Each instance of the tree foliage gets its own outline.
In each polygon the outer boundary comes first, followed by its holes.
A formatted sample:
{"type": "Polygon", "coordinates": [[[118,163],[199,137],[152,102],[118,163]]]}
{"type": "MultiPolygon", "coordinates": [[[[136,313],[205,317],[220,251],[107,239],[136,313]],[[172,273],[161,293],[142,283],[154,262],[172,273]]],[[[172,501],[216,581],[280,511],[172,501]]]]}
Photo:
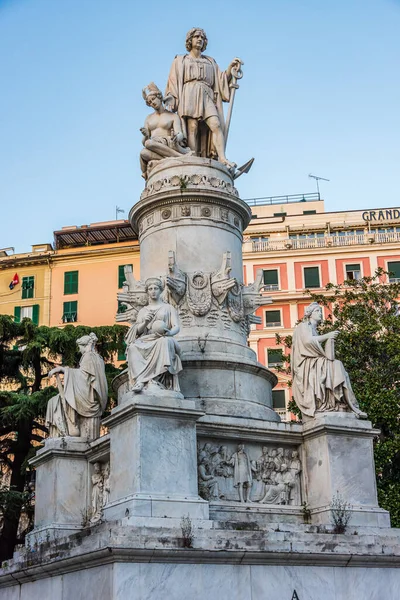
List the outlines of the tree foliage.
{"type": "MultiPolygon", "coordinates": [[[[321,334],[338,328],[341,332],[335,343],[336,355],[343,363],[350,377],[353,389],[362,410],[366,412],[374,427],[380,430],[380,434],[376,436],[374,448],[378,495],[380,506],[390,511],[393,526],[400,527],[400,313],[398,303],[400,296],[400,283],[384,283],[387,274],[379,268],[373,277],[365,277],[359,280],[349,280],[340,285],[328,284],[323,294],[309,294],[312,301],[316,301],[325,306],[328,314],[320,328],[321,334]]],[[[281,338],[277,339],[287,347],[291,347],[291,337],[281,338]]],[[[284,371],[290,372],[290,359],[284,371]]],[[[292,402],[291,409],[296,411],[292,402]]]]}
{"type": "MultiPolygon", "coordinates": [[[[62,360],[63,365],[75,367],[80,362],[76,339],[93,331],[98,338],[97,350],[106,362],[106,374],[109,381],[120,371],[112,363],[116,353],[123,349],[126,327],[118,325],[97,327],[74,326],[68,325],[63,328],[37,326],[29,319],[25,319],[20,323],[16,323],[12,317],[0,314],[0,464],[3,480],[0,484],[0,513],[1,521],[0,544],[0,561],[11,557],[16,543],[24,541],[18,538],[18,526],[22,509],[27,505],[30,471],[28,462],[42,442],[47,432],[44,421],[45,412],[48,400],[57,393],[57,389],[48,384],[47,373],[62,360]]],[[[110,386],[110,400],[113,401],[113,394],[110,386]]]]}

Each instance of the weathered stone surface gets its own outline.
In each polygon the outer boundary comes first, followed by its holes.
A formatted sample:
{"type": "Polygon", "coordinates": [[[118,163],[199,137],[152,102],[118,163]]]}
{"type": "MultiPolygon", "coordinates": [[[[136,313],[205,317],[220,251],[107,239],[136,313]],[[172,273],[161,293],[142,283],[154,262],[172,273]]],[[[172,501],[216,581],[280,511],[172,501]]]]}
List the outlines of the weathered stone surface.
{"type": "Polygon", "coordinates": [[[208,518],[208,504],[199,498],[197,488],[196,437],[195,422],[203,413],[196,410],[193,402],[177,398],[132,393],[130,398],[113,410],[111,416],[104,421],[110,429],[110,504],[104,508],[105,520],[121,518],[127,514],[161,517],[167,516],[176,517],[189,513],[194,518],[208,518]]]}
{"type": "Polygon", "coordinates": [[[315,512],[315,522],[324,523],[331,521],[330,506],[333,496],[339,493],[341,498],[351,506],[353,524],[390,527],[389,514],[378,507],[373,454],[373,439],[377,432],[372,427],[370,422],[356,419],[355,414],[334,412],[318,414],[316,418],[308,422],[303,426],[306,486],[308,506],[315,512]]]}
{"type": "Polygon", "coordinates": [[[6,600],[20,600],[19,584],[24,598],[50,597],[55,600],[88,600],[100,598],[113,600],[132,597],[141,600],[158,600],[163,597],[181,600],[188,598],[203,599],[206,592],[209,597],[247,599],[251,600],[291,598],[295,589],[299,598],[344,600],[361,598],[372,599],[397,600],[400,581],[400,531],[387,529],[386,534],[374,529],[357,530],[351,527],[343,536],[324,532],[313,526],[282,524],[269,529],[250,525],[240,530],[232,528],[226,522],[224,530],[214,523],[214,529],[195,527],[192,548],[184,548],[180,527],[152,527],[152,520],[142,526],[137,522],[133,528],[128,519],[121,525],[106,523],[93,528],[89,536],[79,536],[44,546],[40,554],[28,551],[15,562],[7,565],[0,579],[0,598],[6,600]],[[46,595],[47,590],[51,590],[51,596],[46,595]],[[54,583],[48,583],[54,575],[54,583]]]}

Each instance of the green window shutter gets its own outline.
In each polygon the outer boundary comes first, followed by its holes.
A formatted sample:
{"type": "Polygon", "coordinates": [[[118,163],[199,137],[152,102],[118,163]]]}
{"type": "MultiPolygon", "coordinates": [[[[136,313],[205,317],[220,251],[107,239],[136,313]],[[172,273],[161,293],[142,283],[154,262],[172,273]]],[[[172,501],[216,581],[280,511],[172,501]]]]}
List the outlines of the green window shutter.
{"type": "Polygon", "coordinates": [[[389,280],[392,281],[395,279],[399,279],[400,281],[400,261],[395,261],[397,262],[388,262],[387,265],[387,270],[389,273],[389,280]]]}
{"type": "Polygon", "coordinates": [[[39,305],[33,305],[32,310],[32,322],[37,325],[39,324],[39,305]]]}
{"type": "Polygon", "coordinates": [[[77,312],[78,302],[76,301],[70,301],[68,302],[64,302],[63,305],[63,312],[62,321],[65,323],[76,322],[78,317],[77,312]]]}
{"type": "Polygon", "coordinates": [[[120,314],[121,314],[127,311],[127,307],[128,308],[126,304],[120,301],[118,301],[118,306],[117,313],[120,314]]]}
{"type": "Polygon", "coordinates": [[[351,271],[360,271],[360,264],[347,264],[346,267],[346,272],[351,271]]]}
{"type": "Polygon", "coordinates": [[[78,293],[78,271],[73,271],[69,272],[65,272],[64,275],[64,295],[78,293]]]}
{"type": "Polygon", "coordinates": [[[15,306],[14,309],[14,319],[16,323],[20,323],[21,321],[21,307],[19,306],[15,306]]]}
{"type": "Polygon", "coordinates": [[[281,314],[280,310],[269,310],[265,312],[266,325],[267,327],[280,326],[281,324],[281,314]]]}
{"type": "Polygon", "coordinates": [[[272,270],[264,270],[263,273],[264,284],[267,285],[278,285],[278,270],[274,269],[272,270]]]}
{"type": "Polygon", "coordinates": [[[283,390],[273,390],[272,393],[273,408],[276,409],[282,409],[286,408],[285,395],[285,391],[283,390]]]}
{"type": "Polygon", "coordinates": [[[127,343],[123,342],[123,348],[118,351],[118,353],[117,357],[118,361],[126,361],[126,344],[127,343]]]}
{"type": "Polygon", "coordinates": [[[360,264],[348,264],[345,266],[346,278],[346,279],[351,280],[358,280],[361,276],[361,269],[360,264]]]}
{"type": "Polygon", "coordinates": [[[129,265],[119,265],[118,270],[118,288],[120,289],[122,288],[124,283],[126,280],[125,276],[124,267],[127,266],[133,267],[133,265],[131,264],[129,265]]]}
{"type": "Polygon", "coordinates": [[[34,297],[34,276],[30,276],[28,277],[23,277],[22,280],[22,299],[29,299],[34,297]]]}
{"type": "Polygon", "coordinates": [[[281,349],[268,349],[268,366],[281,365],[283,362],[283,354],[281,349]]]}
{"type": "Polygon", "coordinates": [[[319,288],[320,286],[319,268],[317,267],[305,267],[304,270],[304,284],[305,288],[319,288]]]}

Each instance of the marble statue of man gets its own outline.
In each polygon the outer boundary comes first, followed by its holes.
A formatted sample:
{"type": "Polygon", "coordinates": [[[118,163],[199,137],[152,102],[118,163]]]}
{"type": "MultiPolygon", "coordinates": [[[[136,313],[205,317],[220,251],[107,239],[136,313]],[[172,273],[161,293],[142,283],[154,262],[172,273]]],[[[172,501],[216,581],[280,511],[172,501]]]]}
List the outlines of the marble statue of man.
{"type": "Polygon", "coordinates": [[[337,330],[322,335],[318,334],[317,328],[322,319],[322,310],[318,303],[314,302],[305,309],[303,321],[294,328],[292,348],[292,365],[293,379],[292,390],[294,399],[305,418],[315,416],[316,412],[337,411],[351,411],[361,418],[366,418],[366,414],[360,410],[352,389],[348,375],[342,363],[334,357],[333,340],[340,334],[337,330]],[[321,344],[326,341],[325,349],[321,344]]]}
{"type": "Polygon", "coordinates": [[[161,90],[152,82],[141,91],[146,104],[154,109],[153,113],[146,117],[144,126],[141,130],[143,137],[143,149],[140,154],[140,161],[143,178],[147,179],[149,169],[152,165],[152,161],[156,161],[165,158],[194,154],[189,148],[185,146],[186,140],[182,130],[181,119],[177,114],[166,110],[163,103],[163,98],[161,90]]]}
{"type": "Polygon", "coordinates": [[[240,502],[250,502],[250,493],[252,485],[252,467],[248,456],[244,449],[244,444],[237,444],[237,451],[232,456],[230,462],[233,466],[234,471],[233,473],[234,485],[238,490],[240,502]]]}
{"type": "Polygon", "coordinates": [[[204,30],[197,28],[193,28],[186,34],[186,48],[189,54],[176,56],[172,64],[165,94],[165,105],[173,111],[176,111],[183,121],[184,133],[187,138],[189,147],[199,156],[217,159],[230,168],[237,166],[226,159],[225,152],[225,125],[222,102],[229,102],[231,93],[229,85],[232,75],[232,68],[240,68],[241,63],[240,59],[235,58],[228,67],[226,71],[221,71],[213,58],[202,54],[206,49],[208,41],[204,30]]]}
{"type": "Polygon", "coordinates": [[[64,386],[59,381],[59,393],[48,401],[46,415],[46,424],[49,429],[49,437],[62,437],[66,436],[83,437],[89,440],[93,440],[100,436],[100,418],[105,409],[108,397],[108,389],[104,362],[95,349],[97,337],[93,332],[88,335],[83,336],[76,341],[82,355],[79,368],[57,367],[49,372],[49,377],[59,373],[64,373],[64,386]]]}
{"type": "Polygon", "coordinates": [[[132,391],[139,393],[146,387],[155,391],[155,388],[170,389],[174,391],[179,391],[178,373],[182,370],[179,345],[173,338],[180,330],[178,316],[174,307],[160,299],[164,287],[160,278],[148,278],[145,283],[145,288],[148,295],[148,304],[139,310],[135,324],[131,326],[126,337],[129,380],[132,391]]]}

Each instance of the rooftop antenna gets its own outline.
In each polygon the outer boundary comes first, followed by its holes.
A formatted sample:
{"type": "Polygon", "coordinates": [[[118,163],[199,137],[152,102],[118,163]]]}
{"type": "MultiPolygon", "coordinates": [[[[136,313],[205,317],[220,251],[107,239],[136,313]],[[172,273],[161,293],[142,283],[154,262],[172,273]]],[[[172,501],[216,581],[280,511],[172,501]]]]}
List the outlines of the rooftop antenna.
{"type": "Polygon", "coordinates": [[[319,184],[319,180],[328,181],[328,182],[331,180],[322,177],[316,176],[312,174],[308,174],[309,178],[314,178],[316,180],[317,190],[318,194],[320,194],[319,184]]]}
{"type": "Polygon", "coordinates": [[[125,211],[126,210],[122,209],[116,205],[116,220],[120,219],[119,218],[118,216],[119,214],[120,213],[125,213],[125,211]]]}

